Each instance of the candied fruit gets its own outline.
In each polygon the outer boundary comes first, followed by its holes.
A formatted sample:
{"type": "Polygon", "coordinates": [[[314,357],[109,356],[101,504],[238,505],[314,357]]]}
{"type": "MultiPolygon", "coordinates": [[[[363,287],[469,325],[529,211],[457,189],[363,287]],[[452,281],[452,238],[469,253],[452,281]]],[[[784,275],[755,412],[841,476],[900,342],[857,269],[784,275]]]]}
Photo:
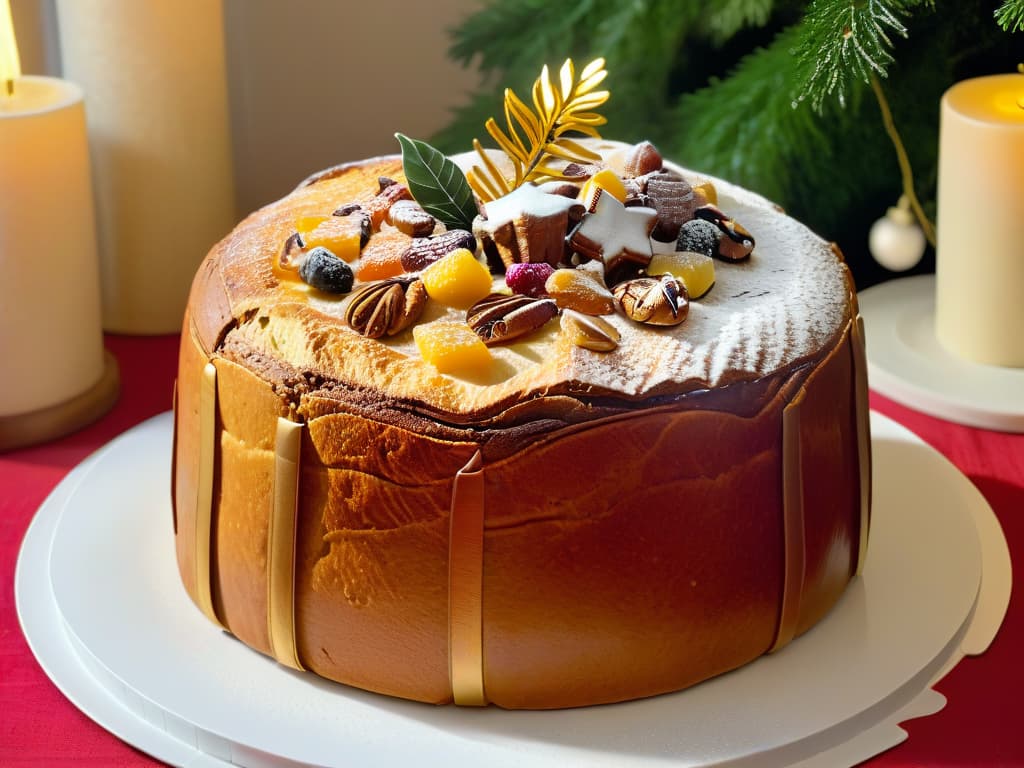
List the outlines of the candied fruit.
{"type": "Polygon", "coordinates": [[[549,276],[545,284],[545,291],[561,309],[570,309],[589,315],[598,315],[611,314],[615,308],[613,296],[597,274],[586,269],[557,269],[549,276]]]}
{"type": "Polygon", "coordinates": [[[627,196],[627,192],[624,182],[616,173],[609,169],[603,169],[591,177],[584,185],[579,197],[588,210],[593,211],[596,201],[597,189],[602,190],[613,196],[621,203],[625,203],[627,196]]]}
{"type": "Polygon", "coordinates": [[[505,281],[509,289],[514,293],[534,297],[545,295],[545,282],[554,271],[552,267],[544,261],[539,263],[515,263],[508,266],[506,270],[505,281]]]}
{"type": "Polygon", "coordinates": [[[718,198],[717,191],[712,182],[707,181],[693,187],[694,192],[701,196],[706,200],[708,204],[714,205],[718,205],[718,198]]]}
{"type": "Polygon", "coordinates": [[[350,262],[359,257],[362,233],[358,217],[336,217],[332,216],[323,220],[311,231],[303,236],[307,248],[325,247],[345,262],[350,262]]]}
{"type": "Polygon", "coordinates": [[[664,254],[656,254],[646,269],[650,276],[669,274],[677,278],[684,284],[691,299],[698,299],[707,294],[715,282],[714,260],[702,253],[687,251],[664,254]]]}
{"type": "Polygon", "coordinates": [[[424,360],[432,365],[441,373],[465,373],[484,372],[492,363],[491,352],[477,334],[466,323],[445,321],[439,321],[413,327],[413,335],[418,349],[424,360]]]}
{"type": "Polygon", "coordinates": [[[422,271],[421,278],[428,294],[432,299],[446,305],[461,308],[467,308],[491,292],[492,278],[487,268],[468,249],[460,248],[448,254],[422,271]]]}
{"type": "Polygon", "coordinates": [[[296,230],[302,237],[305,241],[307,235],[318,227],[322,223],[330,217],[324,216],[301,216],[296,219],[296,230]]]}
{"type": "Polygon", "coordinates": [[[402,256],[411,241],[409,236],[396,230],[387,232],[381,232],[372,236],[363,249],[359,260],[356,266],[356,275],[361,282],[385,279],[399,275],[406,271],[402,263],[402,256]]]}

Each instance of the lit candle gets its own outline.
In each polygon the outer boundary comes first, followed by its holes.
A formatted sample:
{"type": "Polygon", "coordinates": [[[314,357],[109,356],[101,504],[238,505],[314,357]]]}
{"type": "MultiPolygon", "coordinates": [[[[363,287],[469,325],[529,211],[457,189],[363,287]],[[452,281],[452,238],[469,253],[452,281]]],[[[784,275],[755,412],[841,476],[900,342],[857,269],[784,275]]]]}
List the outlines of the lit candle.
{"type": "Polygon", "coordinates": [[[104,328],[127,333],[178,333],[192,279],[207,251],[230,231],[236,220],[230,143],[222,3],[211,0],[88,0],[57,0],[63,74],[79,83],[88,95],[87,114],[92,153],[99,230],[104,328]]]}
{"type": "Polygon", "coordinates": [[[21,76],[21,68],[19,55],[14,34],[13,21],[9,2],[4,1],[0,6],[0,85],[3,89],[3,96],[12,97],[14,92],[14,81],[21,76]]]}
{"type": "Polygon", "coordinates": [[[938,189],[936,335],[950,352],[973,362],[1024,368],[1024,74],[1005,74],[968,80],[951,87],[942,98],[938,189]]]}
{"type": "Polygon", "coordinates": [[[0,0],[0,449],[51,437],[85,424],[108,407],[116,396],[116,378],[105,365],[100,318],[100,297],[93,203],[82,91],[75,85],[59,79],[21,75],[8,0],[0,0]]]}

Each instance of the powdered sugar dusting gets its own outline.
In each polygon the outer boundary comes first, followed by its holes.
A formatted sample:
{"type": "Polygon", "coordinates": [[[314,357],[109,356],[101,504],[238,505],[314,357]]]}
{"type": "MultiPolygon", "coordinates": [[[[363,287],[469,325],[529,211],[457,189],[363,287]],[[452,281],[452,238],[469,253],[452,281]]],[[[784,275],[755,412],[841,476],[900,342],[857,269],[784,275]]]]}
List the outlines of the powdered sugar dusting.
{"type": "MultiPolygon", "coordinates": [[[[629,395],[641,396],[647,391],[679,385],[714,387],[727,380],[760,378],[815,353],[836,336],[849,316],[849,291],[844,268],[827,243],[760,196],[720,180],[712,179],[719,194],[719,207],[751,231],[758,243],[749,260],[737,263],[716,262],[716,284],[709,294],[691,304],[688,319],[675,329],[652,330],[616,316],[615,321],[623,337],[615,365],[597,355],[577,355],[573,357],[572,377],[599,387],[613,384],[629,395]]],[[[694,183],[706,178],[673,166],[694,183]]],[[[621,145],[608,142],[601,146],[606,151],[621,145]]]]}
{"type": "MultiPolygon", "coordinates": [[[[441,375],[420,357],[411,333],[378,340],[361,337],[341,322],[348,299],[325,299],[297,284],[278,283],[269,272],[274,252],[286,238],[297,215],[315,214],[332,195],[332,179],[298,189],[290,197],[251,216],[221,247],[226,288],[234,296],[235,269],[256,277],[256,289],[240,290],[232,308],[237,316],[258,306],[259,312],[231,333],[244,335],[249,347],[333,379],[396,398],[417,401],[455,417],[488,418],[511,403],[539,395],[600,393],[640,399],[654,394],[679,393],[761,378],[815,355],[835,341],[851,314],[851,298],[845,267],[826,242],[758,195],[713,178],[719,197],[718,207],[753,233],[757,245],[749,259],[736,263],[715,261],[715,285],[705,297],[691,303],[687,320],[677,327],[659,328],[637,324],[618,313],[604,317],[622,334],[617,350],[601,353],[572,346],[555,322],[520,342],[490,348],[496,361],[486,375],[466,376],[441,375]]],[[[420,322],[463,319],[466,313],[430,302],[420,322]]],[[[613,162],[626,145],[611,142],[590,143],[613,162]]],[[[710,179],[673,167],[696,184],[710,179]]],[[[475,155],[455,157],[462,166],[473,162],[475,155]]]]}

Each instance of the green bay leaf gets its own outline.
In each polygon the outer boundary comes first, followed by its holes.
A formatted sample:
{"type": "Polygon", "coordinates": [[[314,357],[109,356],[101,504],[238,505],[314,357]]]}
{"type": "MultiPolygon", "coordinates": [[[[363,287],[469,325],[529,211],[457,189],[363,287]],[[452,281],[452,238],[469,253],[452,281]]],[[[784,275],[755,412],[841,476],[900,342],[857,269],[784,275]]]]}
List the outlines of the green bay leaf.
{"type": "Polygon", "coordinates": [[[425,142],[410,138],[400,133],[396,133],[402,152],[403,169],[407,179],[408,188],[417,202],[429,213],[445,224],[448,229],[472,230],[472,222],[478,212],[472,191],[462,170],[445,155],[425,142]]]}

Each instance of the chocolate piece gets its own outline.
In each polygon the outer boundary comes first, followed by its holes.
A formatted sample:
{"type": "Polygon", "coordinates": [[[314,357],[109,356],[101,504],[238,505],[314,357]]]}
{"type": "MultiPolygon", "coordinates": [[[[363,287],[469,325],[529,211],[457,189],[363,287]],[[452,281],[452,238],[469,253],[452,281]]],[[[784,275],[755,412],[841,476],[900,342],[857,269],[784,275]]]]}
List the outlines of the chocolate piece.
{"type": "Polygon", "coordinates": [[[653,207],[658,213],[657,223],[651,236],[662,242],[670,242],[677,238],[682,225],[693,218],[696,207],[696,199],[690,184],[684,180],[674,180],[661,175],[649,179],[646,189],[646,193],[653,207]]]}
{"type": "Polygon", "coordinates": [[[750,232],[737,222],[713,205],[706,205],[695,210],[695,216],[713,224],[724,236],[719,239],[716,255],[727,261],[738,261],[748,258],[755,246],[755,241],[750,232]]]}

